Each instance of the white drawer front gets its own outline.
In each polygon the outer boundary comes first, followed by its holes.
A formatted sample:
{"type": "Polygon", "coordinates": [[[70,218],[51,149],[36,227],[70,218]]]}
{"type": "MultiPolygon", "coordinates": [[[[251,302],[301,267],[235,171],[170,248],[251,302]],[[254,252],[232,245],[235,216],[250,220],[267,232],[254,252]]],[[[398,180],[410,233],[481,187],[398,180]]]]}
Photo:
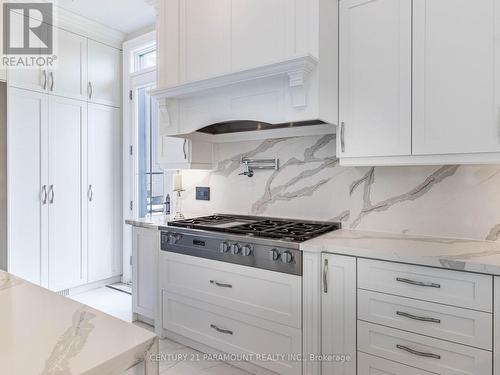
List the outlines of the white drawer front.
{"type": "Polygon", "coordinates": [[[429,301],[488,312],[492,312],[492,277],[490,276],[457,271],[446,270],[379,261],[360,259],[358,263],[358,284],[359,288],[397,295],[429,301]]]}
{"type": "Polygon", "coordinates": [[[370,354],[442,375],[492,375],[492,353],[487,351],[415,334],[360,321],[358,321],[358,350],[370,354]]]}
{"type": "Polygon", "coordinates": [[[433,375],[432,373],[397,363],[363,353],[358,353],[358,375],[433,375]]]}
{"type": "Polygon", "coordinates": [[[428,302],[363,290],[358,290],[358,318],[362,320],[438,338],[476,347],[487,350],[492,350],[492,314],[428,302]]]}
{"type": "Polygon", "coordinates": [[[301,299],[301,276],[291,275],[194,257],[179,254],[162,252],[161,256],[162,266],[162,289],[171,292],[240,312],[297,328],[302,328],[301,299]]]}
{"type": "Polygon", "coordinates": [[[248,320],[241,313],[232,313],[232,317],[226,315],[228,311],[223,308],[201,302],[184,297],[163,292],[163,310],[164,328],[193,340],[197,341],[221,351],[232,354],[242,354],[253,355],[247,360],[282,375],[301,375],[302,367],[301,361],[289,361],[289,354],[301,354],[302,330],[262,320],[258,322],[248,320]],[[257,354],[264,355],[282,354],[285,358],[279,358],[275,361],[263,361],[256,357],[257,354]]]}

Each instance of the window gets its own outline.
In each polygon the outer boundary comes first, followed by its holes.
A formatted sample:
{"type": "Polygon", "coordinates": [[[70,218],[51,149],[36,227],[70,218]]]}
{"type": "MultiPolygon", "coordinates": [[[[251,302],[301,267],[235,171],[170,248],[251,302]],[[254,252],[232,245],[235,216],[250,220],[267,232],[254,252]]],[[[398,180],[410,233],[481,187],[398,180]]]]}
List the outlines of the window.
{"type": "Polygon", "coordinates": [[[134,61],[133,72],[139,72],[149,68],[152,68],[156,66],[156,57],[157,59],[156,47],[153,45],[135,52],[133,61],[134,61]]]}
{"type": "Polygon", "coordinates": [[[156,160],[156,144],[157,124],[152,118],[152,104],[149,92],[155,85],[145,87],[141,87],[136,90],[137,100],[137,140],[137,183],[138,215],[140,218],[157,213],[163,212],[164,193],[165,189],[164,184],[164,174],[156,160]]]}

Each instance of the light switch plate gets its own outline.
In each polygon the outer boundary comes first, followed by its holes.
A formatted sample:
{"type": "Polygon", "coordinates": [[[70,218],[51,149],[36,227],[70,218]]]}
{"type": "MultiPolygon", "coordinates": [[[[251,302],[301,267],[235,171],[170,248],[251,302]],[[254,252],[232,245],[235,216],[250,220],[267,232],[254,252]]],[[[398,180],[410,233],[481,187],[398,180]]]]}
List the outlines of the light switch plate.
{"type": "Polygon", "coordinates": [[[208,187],[196,187],[196,200],[199,200],[210,201],[210,188],[208,187]]]}

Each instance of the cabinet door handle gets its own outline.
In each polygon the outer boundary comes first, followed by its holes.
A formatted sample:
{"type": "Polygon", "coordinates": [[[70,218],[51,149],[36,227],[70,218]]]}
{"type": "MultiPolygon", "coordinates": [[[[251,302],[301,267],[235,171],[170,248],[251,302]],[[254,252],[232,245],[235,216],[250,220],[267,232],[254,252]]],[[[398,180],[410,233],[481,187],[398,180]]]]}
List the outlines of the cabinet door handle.
{"type": "Polygon", "coordinates": [[[89,99],[92,99],[93,93],[93,87],[92,82],[89,81],[88,86],[88,93],[89,99]]]}
{"type": "Polygon", "coordinates": [[[41,201],[43,205],[47,204],[47,185],[43,185],[42,188],[41,197],[41,201]]]}
{"type": "Polygon", "coordinates": [[[328,259],[326,259],[324,260],[323,273],[323,287],[324,293],[328,293],[328,259]]]}
{"type": "Polygon", "coordinates": [[[345,122],[341,122],[340,132],[341,150],[343,154],[345,151],[345,122]]]}
{"type": "Polygon", "coordinates": [[[210,280],[210,283],[219,287],[224,288],[231,288],[234,287],[230,284],[222,283],[220,283],[214,280],[210,280]]]}
{"type": "Polygon", "coordinates": [[[398,311],[397,310],[396,315],[419,321],[429,322],[436,323],[441,323],[441,320],[439,319],[426,317],[422,317],[414,315],[409,313],[398,311]]]}
{"type": "Polygon", "coordinates": [[[396,281],[400,282],[417,286],[427,287],[436,288],[441,288],[441,285],[436,283],[426,282],[415,281],[410,279],[398,277],[397,276],[396,281]]]}
{"type": "Polygon", "coordinates": [[[43,90],[46,90],[47,86],[47,72],[45,69],[42,73],[43,77],[43,81],[42,86],[43,90]]]}
{"type": "Polygon", "coordinates": [[[55,196],[54,187],[53,185],[50,185],[49,190],[49,203],[52,204],[54,203],[55,196]]]}
{"type": "Polygon", "coordinates": [[[233,331],[225,329],[220,328],[217,326],[213,324],[211,324],[210,327],[220,333],[231,335],[233,335],[233,331]]]}
{"type": "Polygon", "coordinates": [[[437,359],[441,359],[441,356],[436,354],[423,352],[417,351],[405,346],[397,344],[396,347],[396,348],[407,352],[414,355],[424,357],[437,359]]]}
{"type": "Polygon", "coordinates": [[[93,198],[93,186],[91,185],[89,185],[88,192],[88,198],[89,202],[92,202],[93,198]]]}
{"type": "Polygon", "coordinates": [[[52,71],[49,74],[50,87],[50,91],[53,91],[54,89],[54,84],[55,80],[54,79],[54,75],[52,71]]]}
{"type": "Polygon", "coordinates": [[[186,160],[187,158],[187,154],[186,149],[187,139],[184,139],[183,148],[184,159],[186,160]]]}

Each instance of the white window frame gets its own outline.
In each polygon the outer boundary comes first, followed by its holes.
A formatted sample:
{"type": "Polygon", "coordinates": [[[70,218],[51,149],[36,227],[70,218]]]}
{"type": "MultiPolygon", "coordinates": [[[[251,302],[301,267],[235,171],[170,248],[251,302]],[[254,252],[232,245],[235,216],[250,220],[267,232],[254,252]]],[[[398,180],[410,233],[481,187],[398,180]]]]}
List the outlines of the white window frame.
{"type": "Polygon", "coordinates": [[[133,110],[130,98],[131,83],[133,78],[148,73],[156,73],[156,67],[147,68],[136,72],[135,69],[138,57],[141,52],[149,50],[156,45],[156,32],[152,31],[123,43],[123,217],[123,271],[122,282],[131,282],[132,278],[131,266],[132,246],[132,228],[124,223],[126,219],[135,219],[137,215],[137,202],[135,202],[135,192],[134,185],[130,182],[134,180],[135,160],[135,156],[130,154],[130,148],[132,145],[134,155],[137,142],[136,140],[135,127],[132,116],[133,110]],[[132,211],[130,209],[130,202],[134,202],[132,211]]]}

